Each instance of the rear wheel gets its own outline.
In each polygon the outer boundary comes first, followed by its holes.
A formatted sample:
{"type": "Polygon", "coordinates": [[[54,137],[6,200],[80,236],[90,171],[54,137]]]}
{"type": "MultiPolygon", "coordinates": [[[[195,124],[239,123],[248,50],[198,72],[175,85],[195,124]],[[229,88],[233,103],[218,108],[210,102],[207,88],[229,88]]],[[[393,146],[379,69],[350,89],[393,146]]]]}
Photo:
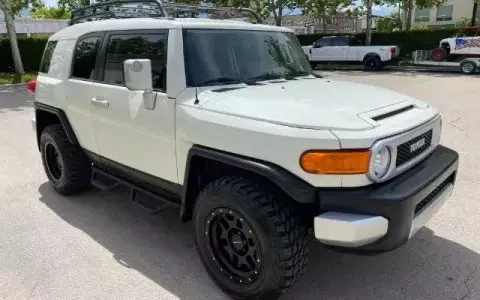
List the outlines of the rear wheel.
{"type": "Polygon", "coordinates": [[[367,71],[375,71],[379,70],[382,66],[382,64],[381,59],[377,56],[369,56],[364,59],[364,69],[367,71]]]}
{"type": "Polygon", "coordinates": [[[460,66],[461,70],[462,73],[468,75],[474,74],[476,72],[477,66],[474,62],[470,61],[464,61],[466,62],[462,62],[460,66]]]}
{"type": "Polygon", "coordinates": [[[308,232],[306,224],[291,202],[276,191],[256,184],[249,180],[239,177],[224,177],[209,184],[199,195],[194,215],[194,219],[196,231],[196,243],[200,257],[209,274],[220,288],[235,299],[276,299],[291,286],[296,283],[304,272],[306,267],[308,250],[307,234],[308,232]]]}
{"type": "Polygon", "coordinates": [[[91,173],[91,169],[88,160],[80,147],[71,143],[66,135],[61,125],[51,125],[46,127],[42,133],[40,140],[40,150],[43,164],[47,177],[54,188],[58,193],[68,195],[82,192],[90,187],[91,173]]]}

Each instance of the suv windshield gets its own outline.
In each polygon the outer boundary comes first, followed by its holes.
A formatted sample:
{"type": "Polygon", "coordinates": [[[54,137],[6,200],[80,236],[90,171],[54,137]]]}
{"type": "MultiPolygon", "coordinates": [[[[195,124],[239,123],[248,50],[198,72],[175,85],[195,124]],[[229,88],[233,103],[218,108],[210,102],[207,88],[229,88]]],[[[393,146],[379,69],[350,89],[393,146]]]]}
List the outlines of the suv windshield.
{"type": "Polygon", "coordinates": [[[198,86],[228,84],[242,82],[252,82],[284,77],[288,78],[313,74],[310,65],[294,33],[238,30],[212,30],[190,29],[185,31],[185,51],[187,80],[189,86],[198,86]]]}

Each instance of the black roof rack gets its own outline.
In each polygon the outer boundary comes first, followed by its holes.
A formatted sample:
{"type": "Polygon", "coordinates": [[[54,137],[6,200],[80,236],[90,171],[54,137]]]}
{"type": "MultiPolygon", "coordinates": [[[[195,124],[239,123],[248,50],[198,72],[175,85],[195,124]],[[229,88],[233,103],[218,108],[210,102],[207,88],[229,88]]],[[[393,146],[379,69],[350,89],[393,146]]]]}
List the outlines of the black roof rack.
{"type": "Polygon", "coordinates": [[[159,0],[116,0],[114,1],[102,2],[87,6],[82,7],[72,11],[69,25],[86,22],[107,19],[134,18],[143,18],[147,17],[156,18],[164,17],[183,18],[229,19],[247,21],[253,23],[262,23],[262,19],[253,11],[247,8],[213,7],[188,5],[166,2],[162,2],[159,0]]]}
{"type": "Polygon", "coordinates": [[[167,13],[167,16],[177,18],[194,18],[217,19],[239,20],[246,21],[253,23],[261,24],[263,22],[259,15],[252,10],[248,8],[217,7],[209,6],[199,6],[164,2],[163,5],[167,13]]]}

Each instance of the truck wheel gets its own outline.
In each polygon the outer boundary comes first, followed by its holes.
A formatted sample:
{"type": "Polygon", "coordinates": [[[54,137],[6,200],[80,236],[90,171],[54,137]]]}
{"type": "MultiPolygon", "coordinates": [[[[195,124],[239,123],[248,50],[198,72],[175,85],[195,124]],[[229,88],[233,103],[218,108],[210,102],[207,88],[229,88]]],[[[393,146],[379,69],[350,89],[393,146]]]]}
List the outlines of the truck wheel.
{"type": "Polygon", "coordinates": [[[40,140],[40,149],[43,165],[47,176],[50,182],[56,191],[61,194],[66,195],[79,193],[84,191],[90,187],[91,174],[91,170],[89,162],[82,150],[76,145],[70,143],[61,125],[51,125],[46,127],[42,133],[40,140]]]}
{"type": "Polygon", "coordinates": [[[201,259],[209,274],[219,287],[232,297],[236,299],[276,299],[291,286],[295,284],[306,269],[308,249],[308,227],[300,213],[296,212],[294,205],[276,191],[256,184],[249,180],[235,176],[222,178],[211,183],[199,194],[194,214],[194,219],[196,235],[196,244],[201,259]]]}
{"type": "Polygon", "coordinates": [[[382,65],[382,63],[379,57],[375,56],[368,56],[370,57],[366,57],[364,61],[364,67],[366,71],[376,71],[380,69],[382,65]]]}
{"type": "Polygon", "coordinates": [[[477,66],[474,62],[470,61],[464,61],[466,62],[462,62],[460,66],[461,70],[462,73],[468,75],[474,74],[476,72],[477,66]]]}

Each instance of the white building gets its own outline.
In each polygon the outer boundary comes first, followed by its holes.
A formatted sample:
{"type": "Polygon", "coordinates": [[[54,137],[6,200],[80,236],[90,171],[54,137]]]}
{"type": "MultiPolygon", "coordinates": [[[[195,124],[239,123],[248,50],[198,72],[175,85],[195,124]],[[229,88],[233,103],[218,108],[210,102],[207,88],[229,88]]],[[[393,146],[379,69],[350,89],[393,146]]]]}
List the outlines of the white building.
{"type": "MultiPolygon", "coordinates": [[[[472,0],[448,0],[440,7],[429,8],[423,9],[415,8],[412,14],[412,24],[424,24],[430,27],[449,26],[453,26],[459,21],[463,19],[471,19],[474,5],[472,0]]],[[[480,4],[477,10],[477,18],[480,18],[480,4]]]]}

